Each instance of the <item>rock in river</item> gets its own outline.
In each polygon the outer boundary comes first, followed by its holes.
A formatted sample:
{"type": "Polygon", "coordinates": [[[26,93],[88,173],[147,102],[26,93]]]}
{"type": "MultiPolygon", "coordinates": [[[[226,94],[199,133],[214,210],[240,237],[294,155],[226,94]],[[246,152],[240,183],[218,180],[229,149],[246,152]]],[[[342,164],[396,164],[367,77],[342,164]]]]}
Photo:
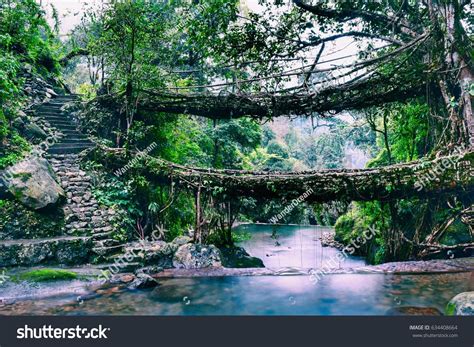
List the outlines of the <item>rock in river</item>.
{"type": "Polygon", "coordinates": [[[265,267],[263,262],[261,259],[251,256],[246,252],[244,248],[235,246],[230,246],[226,247],[221,247],[220,249],[222,256],[223,266],[229,268],[261,268],[265,267]]]}
{"type": "Polygon", "coordinates": [[[141,289],[154,287],[158,285],[158,282],[152,277],[148,275],[143,273],[138,273],[135,278],[128,286],[129,289],[141,289]]]}
{"type": "Polygon", "coordinates": [[[180,246],[174,255],[173,260],[173,265],[175,268],[194,269],[214,267],[222,267],[221,253],[218,248],[213,245],[209,245],[189,244],[190,243],[180,246]]]}
{"type": "Polygon", "coordinates": [[[446,308],[446,315],[461,315],[465,316],[470,315],[474,315],[474,291],[469,292],[464,292],[457,295],[452,299],[451,299],[446,308]]]}

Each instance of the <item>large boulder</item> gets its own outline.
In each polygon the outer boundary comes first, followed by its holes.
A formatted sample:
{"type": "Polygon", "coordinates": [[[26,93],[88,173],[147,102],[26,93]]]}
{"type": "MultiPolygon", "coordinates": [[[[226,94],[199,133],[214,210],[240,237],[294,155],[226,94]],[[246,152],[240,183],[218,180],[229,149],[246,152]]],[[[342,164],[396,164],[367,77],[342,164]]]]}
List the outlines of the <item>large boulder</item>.
{"type": "Polygon", "coordinates": [[[192,243],[192,241],[191,237],[187,236],[178,236],[171,242],[179,246],[189,243],[192,243]]]}
{"type": "Polygon", "coordinates": [[[24,126],[23,134],[24,133],[27,138],[32,139],[46,139],[48,135],[39,126],[34,123],[29,123],[24,126]]]}
{"type": "Polygon", "coordinates": [[[446,310],[446,315],[460,315],[465,316],[470,315],[474,315],[474,291],[469,292],[464,292],[457,295],[452,299],[450,301],[447,305],[446,310]]]}
{"type": "Polygon", "coordinates": [[[72,264],[83,264],[88,262],[92,246],[92,239],[89,237],[61,237],[57,238],[45,239],[12,240],[0,242],[0,268],[4,267],[19,266],[29,266],[53,263],[74,265],[72,264]]]}
{"type": "Polygon", "coordinates": [[[179,247],[175,253],[173,259],[173,265],[175,268],[194,269],[214,267],[222,267],[221,253],[218,248],[213,245],[203,245],[187,243],[179,247]]]}
{"type": "Polygon", "coordinates": [[[144,273],[140,273],[135,276],[135,277],[133,281],[126,286],[130,289],[142,289],[155,287],[159,284],[157,280],[150,276],[144,273]]]}
{"type": "Polygon", "coordinates": [[[250,256],[245,250],[244,248],[235,246],[228,246],[226,247],[221,247],[220,250],[222,254],[222,258],[223,266],[229,268],[261,268],[265,267],[263,262],[260,258],[250,256]]]}
{"type": "Polygon", "coordinates": [[[177,245],[172,243],[168,243],[164,241],[145,241],[143,240],[132,243],[126,247],[126,253],[132,261],[138,262],[144,265],[152,265],[159,266],[163,268],[169,268],[173,267],[172,262],[174,252],[178,249],[177,245]]]}
{"type": "Polygon", "coordinates": [[[65,196],[64,191],[58,183],[57,178],[50,164],[46,159],[32,156],[8,168],[0,174],[0,189],[8,192],[19,201],[30,208],[36,210],[57,204],[59,200],[65,196]]]}

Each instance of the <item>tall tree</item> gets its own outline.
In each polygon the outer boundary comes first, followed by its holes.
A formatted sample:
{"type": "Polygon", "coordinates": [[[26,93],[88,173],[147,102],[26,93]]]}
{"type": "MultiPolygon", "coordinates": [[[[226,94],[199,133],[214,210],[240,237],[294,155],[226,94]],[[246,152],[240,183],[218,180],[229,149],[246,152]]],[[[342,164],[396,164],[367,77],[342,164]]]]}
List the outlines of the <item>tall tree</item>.
{"type": "MultiPolygon", "coordinates": [[[[266,7],[265,14],[250,14],[246,17],[234,10],[235,22],[213,25],[215,18],[210,13],[216,9],[211,6],[203,10],[200,27],[208,26],[203,32],[210,34],[217,30],[219,34],[210,38],[197,29],[190,33],[190,38],[207,46],[206,52],[220,62],[224,62],[246,74],[248,78],[202,85],[156,90],[143,99],[142,106],[149,109],[171,112],[195,114],[216,119],[248,116],[260,119],[282,115],[312,115],[316,113],[325,118],[343,110],[364,108],[417,97],[425,97],[441,126],[448,124],[450,131],[444,133],[445,143],[471,145],[474,134],[474,121],[472,113],[473,82],[472,5],[468,0],[385,1],[381,2],[353,1],[330,2],[293,0],[289,9],[282,1],[261,0],[261,4],[266,7]],[[351,63],[339,63],[337,58],[328,67],[330,52],[328,47],[342,38],[351,38],[360,46],[351,63]],[[311,76],[322,73],[328,76],[309,83],[311,76]],[[222,31],[222,26],[233,30],[222,31]]],[[[229,9],[233,2],[228,1],[229,9]]]]}

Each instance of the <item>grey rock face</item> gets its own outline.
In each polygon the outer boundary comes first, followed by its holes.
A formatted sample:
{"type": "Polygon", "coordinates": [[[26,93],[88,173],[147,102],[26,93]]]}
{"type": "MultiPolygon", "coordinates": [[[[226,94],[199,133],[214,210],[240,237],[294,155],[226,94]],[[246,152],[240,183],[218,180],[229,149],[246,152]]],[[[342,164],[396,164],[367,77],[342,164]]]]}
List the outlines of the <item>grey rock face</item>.
{"type": "Polygon", "coordinates": [[[52,168],[46,159],[37,157],[30,157],[14,165],[3,172],[1,176],[3,184],[8,192],[19,201],[28,207],[35,210],[48,206],[57,204],[59,200],[66,195],[63,190],[56,180],[56,176],[52,168]]]}
{"type": "Polygon", "coordinates": [[[24,131],[25,135],[29,138],[44,139],[46,139],[48,135],[37,125],[34,123],[29,123],[24,126],[24,131]]]}
{"type": "Polygon", "coordinates": [[[56,262],[64,264],[81,264],[87,262],[92,245],[91,238],[85,237],[62,237],[56,238],[37,240],[20,240],[0,242],[0,267],[19,266],[25,266],[36,265],[46,263],[56,262]]]}
{"type": "Polygon", "coordinates": [[[158,285],[158,281],[156,280],[152,277],[144,273],[138,273],[135,278],[128,286],[129,289],[141,289],[155,287],[158,285]]]}
{"type": "Polygon", "coordinates": [[[474,291],[470,291],[472,292],[467,292],[461,293],[457,295],[452,299],[450,301],[447,306],[446,310],[448,315],[461,315],[465,316],[470,315],[474,315],[474,291]]]}
{"type": "Polygon", "coordinates": [[[190,237],[186,236],[178,236],[171,242],[179,246],[192,242],[192,239],[190,237]]]}
{"type": "Polygon", "coordinates": [[[137,261],[145,265],[152,265],[159,266],[165,268],[172,268],[172,261],[174,252],[177,250],[178,246],[172,243],[167,243],[163,241],[141,241],[139,242],[135,242],[126,247],[125,253],[129,255],[130,259],[133,259],[133,261],[137,261]]]}
{"type": "Polygon", "coordinates": [[[173,258],[173,265],[175,268],[194,269],[214,267],[222,267],[221,253],[218,248],[213,245],[186,244],[179,247],[175,254],[173,258]]]}

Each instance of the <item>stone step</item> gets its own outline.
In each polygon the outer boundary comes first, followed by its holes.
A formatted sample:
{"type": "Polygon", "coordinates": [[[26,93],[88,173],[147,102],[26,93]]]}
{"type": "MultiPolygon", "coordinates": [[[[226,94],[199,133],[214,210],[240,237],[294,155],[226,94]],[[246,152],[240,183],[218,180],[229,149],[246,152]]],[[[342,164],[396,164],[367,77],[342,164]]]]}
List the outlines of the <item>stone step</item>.
{"type": "Polygon", "coordinates": [[[72,124],[65,124],[51,123],[51,125],[61,130],[61,129],[66,130],[77,130],[76,127],[76,125],[72,124]]]}
{"type": "Polygon", "coordinates": [[[110,238],[110,236],[114,233],[111,231],[107,232],[102,232],[96,233],[92,235],[93,240],[101,240],[110,238]]]}
{"type": "Polygon", "coordinates": [[[63,105],[61,104],[53,105],[47,104],[43,104],[40,106],[35,107],[36,114],[37,113],[63,113],[63,111],[61,109],[63,105]]]}
{"type": "Polygon", "coordinates": [[[67,122],[71,123],[74,121],[67,116],[63,115],[58,115],[56,116],[40,116],[41,119],[46,120],[49,122],[53,123],[54,122],[67,122]]]}
{"type": "Polygon", "coordinates": [[[82,140],[83,139],[89,140],[87,139],[89,139],[88,136],[87,136],[83,134],[78,131],[77,130],[78,134],[79,135],[72,135],[74,134],[67,135],[62,139],[72,139],[77,138],[82,140]]]}
{"type": "Polygon", "coordinates": [[[68,116],[64,114],[60,113],[54,114],[47,114],[41,113],[43,114],[39,114],[38,117],[49,120],[54,121],[59,121],[63,120],[72,121],[72,119],[68,116]]]}
{"type": "Polygon", "coordinates": [[[125,247],[124,245],[114,245],[116,246],[96,247],[92,248],[92,252],[96,254],[101,257],[104,257],[114,255],[123,252],[125,247]]]}
{"type": "Polygon", "coordinates": [[[129,262],[119,261],[121,262],[113,263],[115,262],[109,263],[103,263],[95,265],[94,266],[94,267],[104,271],[105,274],[109,272],[106,271],[109,270],[110,274],[120,273],[133,272],[143,266],[144,265],[139,262],[129,262]]]}
{"type": "Polygon", "coordinates": [[[59,129],[62,128],[67,129],[71,128],[69,129],[77,130],[77,126],[72,121],[62,120],[60,121],[50,122],[51,126],[53,126],[59,129]]]}
{"type": "Polygon", "coordinates": [[[19,266],[28,266],[48,263],[75,264],[86,263],[89,259],[93,245],[91,237],[82,237],[65,236],[61,237],[42,239],[27,239],[0,241],[0,267],[19,266]]]}
{"type": "Polygon", "coordinates": [[[95,146],[92,142],[86,141],[81,142],[65,143],[59,142],[57,143],[52,146],[51,148],[61,147],[62,148],[67,148],[82,147],[80,146],[87,147],[93,147],[95,146]]]}
{"type": "Polygon", "coordinates": [[[62,109],[64,105],[62,104],[42,104],[41,106],[37,106],[35,109],[35,113],[38,114],[46,113],[51,114],[63,113],[64,112],[62,109]]]}
{"type": "MultiPolygon", "coordinates": [[[[56,145],[56,144],[49,148],[47,152],[50,154],[76,154],[81,152],[86,149],[91,148],[95,146],[94,144],[84,144],[78,145],[74,147],[70,146],[64,147],[64,145],[56,145]]],[[[66,144],[69,145],[71,144],[66,144]]]]}
{"type": "Polygon", "coordinates": [[[61,109],[53,109],[49,107],[42,110],[38,110],[37,109],[36,114],[41,117],[48,116],[61,116],[65,114],[61,109]]]}
{"type": "Polygon", "coordinates": [[[67,99],[62,99],[56,100],[58,99],[53,99],[47,103],[43,104],[45,106],[62,106],[66,104],[66,103],[70,101],[67,99]]]}
{"type": "Polygon", "coordinates": [[[80,97],[80,94],[70,93],[72,94],[64,94],[58,95],[54,98],[55,100],[58,99],[76,99],[80,97]]]}
{"type": "Polygon", "coordinates": [[[47,154],[48,158],[50,158],[56,160],[64,161],[65,160],[71,161],[75,161],[78,159],[78,155],[76,154],[47,154]]]}
{"type": "Polygon", "coordinates": [[[63,138],[57,143],[66,143],[64,144],[73,143],[88,143],[92,144],[92,143],[88,138],[84,136],[84,137],[77,136],[73,137],[68,136],[63,138]]]}
{"type": "Polygon", "coordinates": [[[72,125],[76,126],[76,123],[71,119],[65,116],[61,117],[53,118],[43,118],[43,119],[48,121],[50,124],[55,125],[72,125]]]}
{"type": "Polygon", "coordinates": [[[97,240],[98,241],[94,240],[93,242],[94,248],[102,248],[106,247],[121,246],[120,241],[114,239],[106,238],[107,239],[97,240]]]}
{"type": "Polygon", "coordinates": [[[71,93],[67,94],[58,94],[55,98],[55,99],[66,98],[76,99],[80,97],[82,95],[80,94],[74,93],[71,93]]]}
{"type": "Polygon", "coordinates": [[[72,130],[63,130],[61,131],[64,135],[69,136],[73,136],[84,135],[77,130],[78,129],[74,129],[72,130]]]}

